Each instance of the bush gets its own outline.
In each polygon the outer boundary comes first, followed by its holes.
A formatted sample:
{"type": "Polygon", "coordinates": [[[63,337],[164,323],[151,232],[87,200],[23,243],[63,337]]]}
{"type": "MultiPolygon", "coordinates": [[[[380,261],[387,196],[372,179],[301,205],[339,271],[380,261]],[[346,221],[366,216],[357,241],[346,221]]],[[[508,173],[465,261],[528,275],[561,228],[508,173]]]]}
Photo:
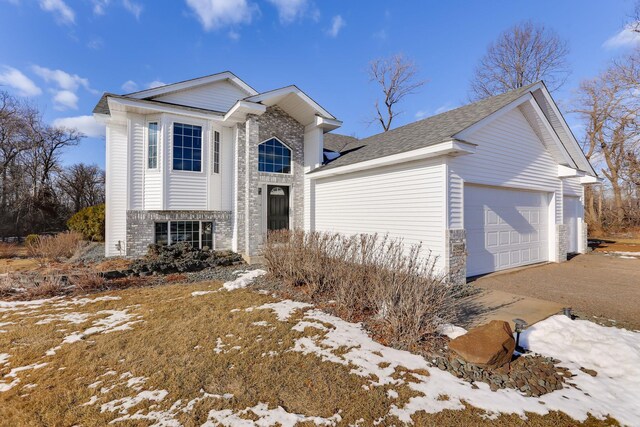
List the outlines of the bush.
{"type": "Polygon", "coordinates": [[[96,241],[103,242],[105,237],[105,204],[100,204],[94,206],[88,207],[81,210],[72,216],[67,222],[67,226],[71,230],[82,234],[85,240],[96,241]]]}
{"type": "Polygon", "coordinates": [[[25,244],[28,248],[31,244],[32,246],[39,238],[40,237],[36,234],[29,234],[25,239],[25,244]]]}
{"type": "Polygon", "coordinates": [[[292,291],[296,291],[315,303],[334,303],[337,313],[351,321],[366,319],[390,344],[403,348],[412,348],[436,336],[438,325],[452,320],[456,316],[458,290],[446,283],[446,278],[435,271],[435,259],[422,251],[420,245],[406,248],[401,241],[375,235],[358,235],[348,237],[333,233],[306,233],[302,231],[278,231],[270,234],[265,245],[263,254],[270,273],[292,291]]]}
{"type": "Polygon", "coordinates": [[[33,286],[26,289],[26,295],[27,299],[34,299],[58,296],[63,293],[65,286],[64,280],[59,276],[53,276],[44,276],[38,281],[33,284],[33,286]]]}
{"type": "Polygon", "coordinates": [[[95,272],[84,272],[77,274],[73,275],[68,278],[70,284],[74,287],[76,291],[85,292],[90,292],[106,290],[107,288],[106,284],[106,280],[99,274],[95,272]]]}
{"type": "Polygon", "coordinates": [[[65,258],[70,258],[78,249],[82,238],[81,234],[74,232],[66,232],[51,236],[37,236],[37,238],[27,242],[26,247],[29,254],[34,257],[42,259],[44,261],[59,261],[65,258]]]}

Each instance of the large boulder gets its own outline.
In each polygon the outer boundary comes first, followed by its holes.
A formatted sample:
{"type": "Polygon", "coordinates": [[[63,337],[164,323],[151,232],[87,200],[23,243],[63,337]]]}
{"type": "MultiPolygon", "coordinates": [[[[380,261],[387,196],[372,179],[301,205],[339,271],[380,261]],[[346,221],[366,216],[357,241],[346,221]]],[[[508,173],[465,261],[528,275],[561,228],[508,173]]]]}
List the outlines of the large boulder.
{"type": "Polygon", "coordinates": [[[449,342],[449,348],[465,361],[490,369],[498,368],[511,361],[512,355],[515,348],[515,342],[511,328],[508,322],[495,320],[470,330],[465,334],[454,339],[449,342]]]}

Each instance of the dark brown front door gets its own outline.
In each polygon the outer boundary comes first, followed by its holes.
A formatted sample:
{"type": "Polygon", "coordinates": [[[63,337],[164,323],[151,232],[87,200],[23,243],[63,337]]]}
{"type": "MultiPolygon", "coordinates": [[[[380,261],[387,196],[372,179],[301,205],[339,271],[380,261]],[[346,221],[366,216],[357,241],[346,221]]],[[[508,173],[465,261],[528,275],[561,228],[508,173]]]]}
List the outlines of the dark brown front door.
{"type": "Polygon", "coordinates": [[[289,186],[268,186],[267,205],[267,218],[268,230],[272,230],[289,229],[289,186]]]}

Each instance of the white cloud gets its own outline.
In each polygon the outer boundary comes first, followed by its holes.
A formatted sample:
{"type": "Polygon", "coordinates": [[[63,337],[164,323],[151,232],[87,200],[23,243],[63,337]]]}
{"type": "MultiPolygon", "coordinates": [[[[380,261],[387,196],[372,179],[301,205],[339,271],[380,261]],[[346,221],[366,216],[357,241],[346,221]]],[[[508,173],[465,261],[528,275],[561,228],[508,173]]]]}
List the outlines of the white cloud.
{"type": "Polygon", "coordinates": [[[4,66],[0,72],[0,86],[7,86],[15,89],[20,96],[26,96],[28,97],[40,95],[42,91],[35,83],[20,71],[12,67],[4,66]]]}
{"type": "Polygon", "coordinates": [[[130,93],[134,92],[138,90],[138,85],[135,81],[131,80],[129,80],[124,83],[123,83],[121,87],[124,92],[126,93],[130,93]]]}
{"type": "Polygon", "coordinates": [[[56,18],[60,23],[67,24],[71,24],[75,23],[75,12],[62,0],[40,0],[40,7],[44,10],[53,13],[56,18]]]}
{"type": "Polygon", "coordinates": [[[615,35],[608,39],[603,45],[606,48],[611,49],[615,49],[623,47],[628,47],[640,45],[640,33],[634,31],[631,23],[615,35]]]}
{"type": "Polygon", "coordinates": [[[455,104],[451,102],[447,102],[434,110],[427,109],[423,110],[420,110],[415,113],[415,119],[419,120],[435,115],[440,114],[455,108],[455,104]]]}
{"type": "Polygon", "coordinates": [[[54,104],[54,108],[58,110],[72,109],[76,109],[78,108],[77,104],[79,99],[77,95],[74,92],[67,90],[56,91],[53,98],[54,104]]]}
{"type": "Polygon", "coordinates": [[[110,0],[93,0],[93,5],[94,5],[93,9],[93,13],[96,15],[104,15],[106,11],[106,7],[110,4],[110,0]]]}
{"type": "Polygon", "coordinates": [[[147,88],[149,88],[149,89],[158,87],[166,85],[167,84],[161,81],[155,80],[149,83],[148,82],[147,88]]]}
{"type": "Polygon", "coordinates": [[[102,39],[98,37],[99,38],[94,38],[87,43],[87,47],[91,48],[89,49],[97,50],[101,49],[104,45],[104,43],[102,39]]]}
{"type": "Polygon", "coordinates": [[[290,23],[300,18],[302,18],[309,7],[309,0],[267,0],[275,6],[278,11],[280,21],[284,24],[290,23]]]}
{"type": "Polygon", "coordinates": [[[228,32],[228,37],[232,40],[236,41],[240,39],[240,33],[236,31],[232,30],[228,32]]]}
{"type": "Polygon", "coordinates": [[[123,0],[123,5],[125,9],[135,16],[135,17],[138,21],[141,13],[142,13],[143,7],[140,3],[136,3],[130,0],[123,0]]]}
{"type": "Polygon", "coordinates": [[[80,77],[76,74],[71,74],[59,69],[55,70],[35,65],[31,68],[36,74],[42,78],[48,83],[53,82],[61,89],[76,92],[80,86],[94,94],[98,92],[90,88],[89,79],[80,77]]]}
{"type": "Polygon", "coordinates": [[[245,0],[186,0],[187,4],[197,16],[203,27],[207,31],[218,29],[222,27],[243,24],[250,24],[255,13],[259,11],[257,6],[245,0]]]}
{"type": "Polygon", "coordinates": [[[384,29],[382,29],[378,31],[373,33],[372,36],[375,39],[377,39],[381,41],[386,41],[388,37],[388,34],[386,30],[384,29]]]}
{"type": "Polygon", "coordinates": [[[331,26],[327,31],[328,35],[332,37],[337,37],[342,28],[346,25],[346,21],[340,16],[342,15],[337,15],[333,17],[331,26]]]}
{"type": "Polygon", "coordinates": [[[420,120],[425,118],[430,115],[428,110],[420,110],[415,113],[415,118],[418,120],[420,120]]]}
{"type": "Polygon", "coordinates": [[[93,116],[87,115],[80,116],[54,119],[53,126],[62,127],[70,129],[76,129],[89,137],[97,138],[105,136],[105,126],[96,121],[93,116]]]}

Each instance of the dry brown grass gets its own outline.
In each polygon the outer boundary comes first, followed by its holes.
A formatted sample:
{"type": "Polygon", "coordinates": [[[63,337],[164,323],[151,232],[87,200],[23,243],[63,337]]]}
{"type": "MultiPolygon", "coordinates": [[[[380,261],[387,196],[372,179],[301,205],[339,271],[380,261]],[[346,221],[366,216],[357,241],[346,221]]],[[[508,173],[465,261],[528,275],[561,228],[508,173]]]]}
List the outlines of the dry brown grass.
{"type": "Polygon", "coordinates": [[[62,295],[66,285],[60,276],[49,275],[40,277],[37,281],[33,282],[31,286],[27,287],[25,293],[26,299],[37,299],[57,296],[62,295]]]}
{"type": "Polygon", "coordinates": [[[0,273],[32,271],[40,268],[40,264],[37,259],[29,258],[22,258],[18,259],[0,259],[0,273]]]}
{"type": "Polygon", "coordinates": [[[20,249],[18,245],[14,243],[0,242],[0,259],[14,258],[15,257],[19,255],[20,251],[20,249]]]}
{"type": "Polygon", "coordinates": [[[388,343],[404,348],[411,348],[434,338],[438,325],[452,320],[457,312],[457,289],[447,284],[445,278],[435,272],[435,260],[419,246],[405,247],[402,241],[374,235],[356,235],[347,237],[336,233],[306,233],[302,231],[280,231],[270,234],[263,253],[270,273],[287,287],[298,291],[317,304],[333,301],[336,312],[348,320],[360,320],[367,319],[388,343]]]}
{"type": "MultiPolygon", "coordinates": [[[[136,396],[139,392],[126,385],[128,371],[134,377],[146,377],[142,390],[167,390],[167,397],[159,402],[143,401],[131,408],[129,414],[168,410],[178,399],[186,402],[202,395],[202,391],[218,394],[233,393],[232,399],[205,399],[195,404],[192,410],[175,415],[179,422],[186,426],[200,425],[207,421],[209,410],[229,409],[235,412],[264,401],[271,408],[281,406],[291,413],[328,417],[340,411],[343,426],[361,420],[360,425],[368,426],[389,413],[392,404],[403,406],[416,393],[406,386],[391,386],[400,394],[396,400],[386,396],[391,385],[364,389],[370,380],[354,374],[349,366],[322,361],[317,356],[287,351],[300,336],[323,333],[318,330],[299,332],[292,329],[300,314],[287,322],[278,321],[270,310],[255,310],[248,312],[243,309],[274,301],[271,297],[244,290],[212,293],[192,298],[191,292],[217,289],[220,284],[210,282],[186,286],[176,285],[94,294],[90,298],[108,295],[121,299],[58,307],[60,299],[39,308],[25,308],[4,313],[3,322],[14,322],[2,327],[8,332],[0,334],[0,350],[10,354],[9,366],[0,367],[0,378],[12,368],[38,363],[48,363],[43,367],[18,373],[19,383],[7,392],[0,392],[0,424],[15,426],[71,425],[104,426],[123,414],[100,410],[102,405],[116,399],[136,396]],[[62,345],[53,356],[44,356],[46,351],[60,345],[64,337],[75,331],[85,330],[109,315],[110,311],[126,311],[144,322],[132,325],[130,330],[92,335],[75,343],[62,345]],[[72,313],[88,315],[73,325],[58,318],[72,313]],[[218,337],[226,344],[222,352],[215,352],[218,337]],[[268,327],[252,325],[259,321],[268,322],[268,327]],[[96,404],[84,405],[95,396],[96,404]],[[271,351],[278,353],[272,356],[263,355],[271,351]],[[47,318],[58,319],[47,323],[47,318]],[[115,375],[104,375],[113,370],[115,375]]],[[[525,425],[518,417],[503,416],[495,420],[486,420],[482,411],[471,408],[463,411],[445,411],[438,414],[415,414],[416,425],[500,425],[525,425]]],[[[545,417],[531,415],[526,425],[540,426],[576,426],[581,424],[563,414],[555,413],[545,417]]],[[[150,425],[151,421],[129,421],[119,425],[150,425]]],[[[612,424],[590,419],[586,425],[597,426],[612,424]]],[[[382,425],[401,425],[398,421],[387,417],[382,425]]],[[[395,375],[408,377],[410,372],[399,369],[395,375]]]]}
{"type": "Polygon", "coordinates": [[[85,293],[107,290],[107,281],[97,273],[93,271],[81,271],[77,273],[69,276],[69,283],[74,288],[74,292],[85,293]]]}
{"type": "Polygon", "coordinates": [[[53,236],[40,236],[32,242],[29,242],[25,245],[30,256],[37,258],[43,263],[54,261],[59,261],[70,258],[77,251],[82,240],[82,234],[75,232],[64,232],[53,236]]]}

